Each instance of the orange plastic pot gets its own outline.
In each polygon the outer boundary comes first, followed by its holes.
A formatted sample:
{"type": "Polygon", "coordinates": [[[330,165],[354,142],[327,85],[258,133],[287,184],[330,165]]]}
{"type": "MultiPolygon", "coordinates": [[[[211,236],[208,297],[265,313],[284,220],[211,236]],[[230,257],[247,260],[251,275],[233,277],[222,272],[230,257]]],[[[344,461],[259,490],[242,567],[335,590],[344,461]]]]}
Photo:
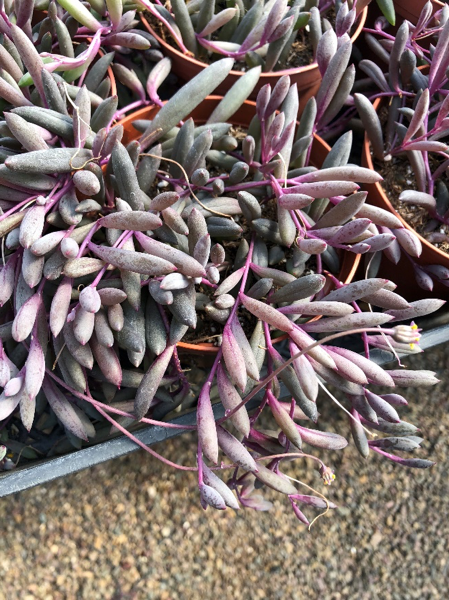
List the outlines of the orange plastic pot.
{"type": "MultiPolygon", "coordinates": [[[[133,122],[140,119],[149,120],[153,119],[159,110],[158,106],[153,106],[141,109],[124,118],[118,123],[124,127],[124,135],[122,141],[125,145],[139,137],[141,133],[132,126],[133,122]]],[[[350,283],[354,277],[360,261],[361,255],[357,255],[347,252],[343,252],[341,268],[338,278],[343,283],[350,283]]],[[[212,112],[221,100],[221,96],[209,96],[189,115],[199,124],[205,123],[212,112]]],[[[177,346],[182,354],[215,356],[218,351],[217,347],[210,343],[194,344],[180,342],[177,346]]],[[[256,103],[251,101],[246,101],[233,116],[231,120],[234,125],[248,127],[255,113],[256,103]]],[[[315,135],[311,153],[311,164],[316,167],[320,167],[330,150],[329,145],[319,136],[315,135]]],[[[333,286],[332,282],[329,278],[325,285],[325,291],[330,291],[333,286]]],[[[272,341],[279,341],[287,336],[283,337],[272,341]]],[[[315,316],[314,320],[320,318],[315,316]]]]}
{"type": "MultiPolygon", "coordinates": [[[[423,8],[426,3],[426,0],[394,0],[394,5],[396,14],[416,25],[421,12],[423,8]]],[[[432,14],[443,8],[445,4],[436,0],[431,0],[433,10],[432,14]]]]}
{"type": "MultiPolygon", "coordinates": [[[[273,87],[282,76],[289,75],[292,84],[297,83],[299,95],[299,115],[301,114],[308,100],[317,93],[321,82],[321,76],[316,62],[309,65],[291,69],[262,73],[257,84],[250,97],[255,99],[260,88],[268,83],[273,87]]],[[[181,51],[165,41],[153,30],[145,17],[141,16],[142,23],[145,27],[157,40],[163,49],[165,55],[171,59],[172,65],[172,72],[183,81],[189,81],[208,65],[192,57],[186,55],[181,51]]],[[[225,81],[215,89],[215,94],[224,96],[230,88],[244,73],[239,71],[231,70],[225,81]]],[[[365,7],[358,18],[357,27],[351,39],[353,44],[360,35],[365,24],[369,8],[365,7]]]]}
{"type": "MultiPolygon", "coordinates": [[[[398,285],[397,292],[403,295],[409,300],[415,300],[431,296],[446,297],[449,289],[435,281],[434,288],[431,293],[418,287],[415,280],[413,268],[409,260],[404,255],[396,266],[383,255],[379,275],[392,280],[398,285]]],[[[401,222],[405,228],[417,235],[422,245],[422,253],[420,257],[414,259],[418,265],[441,265],[449,268],[449,255],[437,248],[419,234],[401,217],[392,204],[380,183],[363,185],[368,194],[368,200],[370,204],[377,206],[394,214],[401,222]]],[[[375,171],[370,150],[370,144],[367,134],[365,134],[362,155],[362,165],[375,171]]],[[[380,97],[374,101],[374,109],[378,109],[381,102],[380,97]]]]}

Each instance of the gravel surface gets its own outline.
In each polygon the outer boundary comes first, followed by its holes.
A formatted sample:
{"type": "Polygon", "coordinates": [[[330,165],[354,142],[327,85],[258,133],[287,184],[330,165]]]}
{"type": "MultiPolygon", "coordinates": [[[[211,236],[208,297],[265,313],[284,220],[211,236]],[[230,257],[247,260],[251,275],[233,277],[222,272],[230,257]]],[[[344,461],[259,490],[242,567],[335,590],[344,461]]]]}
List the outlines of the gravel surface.
{"type": "MultiPolygon", "coordinates": [[[[449,488],[447,472],[449,416],[447,394],[449,386],[449,358],[443,347],[406,361],[411,367],[436,370],[443,381],[431,390],[406,390],[411,406],[400,412],[403,418],[421,427],[425,440],[420,456],[438,461],[430,471],[407,470],[372,455],[367,462],[359,458],[352,444],[332,460],[338,476],[331,489],[324,490],[316,473],[297,462],[289,471],[324,492],[340,507],[316,522],[310,533],[294,518],[287,501],[274,493],[265,494],[275,505],[270,513],[201,510],[192,473],[173,472],[142,452],[10,497],[0,500],[3,551],[0,560],[0,600],[175,600],[294,599],[421,600],[447,598],[449,558],[446,548],[449,537],[449,488]]],[[[196,445],[192,436],[183,436],[156,449],[182,464],[191,464],[196,445]]],[[[323,416],[334,413],[331,429],[345,434],[348,427],[338,408],[322,408],[323,416]]]]}

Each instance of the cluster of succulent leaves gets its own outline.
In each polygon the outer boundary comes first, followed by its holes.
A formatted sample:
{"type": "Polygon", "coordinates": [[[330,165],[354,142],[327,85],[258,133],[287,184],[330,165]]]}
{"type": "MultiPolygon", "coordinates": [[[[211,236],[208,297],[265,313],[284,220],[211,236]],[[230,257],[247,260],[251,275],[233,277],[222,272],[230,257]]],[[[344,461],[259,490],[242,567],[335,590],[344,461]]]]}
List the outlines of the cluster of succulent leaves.
{"type": "MultiPolygon", "coordinates": [[[[395,323],[431,313],[443,304],[438,299],[409,303],[394,291],[395,283],[377,277],[345,285],[338,278],[343,253],[358,254],[385,250],[396,241],[395,234],[379,232],[379,226],[401,231],[400,222],[391,214],[367,204],[358,184],[379,182],[379,174],[349,163],[352,133],[341,135],[321,166],[314,158],[314,133],[319,125],[337,114],[347,99],[342,90],[353,77],[350,39],[337,44],[335,31],[327,30],[316,46],[323,83],[316,97],[310,100],[297,127],[298,91],[286,76],[260,90],[249,127],[233,130],[232,117],[255,87],[253,75],[247,72],[200,124],[188,117],[227,76],[235,63],[229,56],[216,62],[179,90],[167,103],[134,122],[135,139],[125,139],[120,117],[135,102],[117,111],[117,97],[109,97],[96,104],[87,83],[96,65],[87,65],[74,91],[63,85],[36,48],[39,32],[33,33],[28,17],[19,35],[9,16],[20,2],[2,13],[6,53],[19,57],[26,86],[18,89],[8,78],[15,67],[4,54],[0,94],[5,102],[0,173],[0,235],[3,261],[0,276],[0,421],[3,432],[16,431],[19,442],[38,448],[37,431],[64,431],[75,448],[96,438],[98,429],[108,424],[142,445],[129,429],[139,423],[173,427],[162,418],[192,403],[190,383],[176,345],[196,328],[200,314],[219,330],[217,354],[197,398],[198,478],[203,506],[270,508],[260,489],[263,484],[287,495],[299,520],[309,523],[298,505],[332,508],[323,495],[303,495],[280,470],[284,460],[311,458],[325,483],[332,483],[333,471],[304,447],[337,451],[348,445],[343,435],[316,429],[318,390],[330,385],[345,393],[353,439],[363,458],[373,451],[404,466],[429,467],[430,461],[398,456],[391,451],[412,451],[420,446],[415,427],[401,420],[396,408],[407,403],[395,388],[436,384],[433,372],[383,369],[370,360],[370,347],[386,347],[402,353],[419,351],[417,328],[395,323]],[[365,351],[364,357],[338,345],[338,338],[353,331],[361,335],[365,351]],[[220,450],[229,458],[234,469],[227,485],[220,476],[220,450]],[[223,419],[216,423],[211,404],[217,397],[227,410],[223,419]],[[260,407],[250,416],[244,404],[260,392],[260,407]],[[270,414],[275,431],[262,428],[261,416],[270,414]],[[388,436],[368,440],[374,429],[388,436]],[[389,386],[393,393],[383,394],[376,386],[389,386]],[[361,312],[366,303],[375,310],[361,312]],[[281,335],[285,344],[273,343],[281,335]]],[[[123,3],[106,1],[107,8],[98,27],[87,18],[84,4],[58,0],[66,12],[57,17],[63,23],[75,17],[83,35],[97,30],[102,44],[128,13],[112,12],[123,3]]],[[[169,73],[170,61],[162,58],[152,69],[145,84],[150,99],[138,99],[140,105],[160,104],[156,91],[169,73]]],[[[8,450],[16,452],[18,439],[1,438],[8,450]]],[[[54,5],[48,14],[60,15],[54,5]]]]}
{"type": "Polygon", "coordinates": [[[334,30],[339,38],[347,36],[355,22],[359,12],[355,2],[351,9],[346,2],[326,2],[319,0],[256,0],[234,0],[224,3],[214,1],[206,2],[199,0],[171,0],[171,12],[159,3],[145,2],[145,6],[152,16],[157,18],[183,52],[194,56],[200,60],[213,59],[222,56],[232,57],[237,61],[246,62],[249,67],[260,66],[265,73],[285,68],[290,52],[299,32],[306,34],[312,55],[316,58],[318,42],[325,31],[334,30]],[[335,26],[326,18],[331,8],[335,10],[335,26]]]}
{"type": "MultiPolygon", "coordinates": [[[[449,9],[446,5],[434,14],[431,1],[424,5],[416,26],[404,21],[395,34],[389,32],[387,21],[381,18],[376,21],[373,29],[366,34],[367,41],[377,60],[362,60],[358,65],[368,77],[371,84],[368,94],[354,93],[354,103],[370,141],[373,156],[380,162],[391,161],[395,156],[407,161],[415,189],[404,189],[399,197],[400,201],[426,209],[429,216],[424,235],[431,243],[448,242],[449,208],[449,194],[447,176],[449,161],[448,147],[449,123],[448,73],[449,63],[449,9]],[[387,107],[388,117],[383,125],[372,103],[377,98],[382,98],[382,106],[387,107]]],[[[405,230],[396,235],[398,241],[383,251],[391,261],[397,264],[403,253],[413,265],[418,286],[426,290],[432,290],[434,279],[449,287],[449,270],[441,265],[418,265],[414,259],[420,256],[422,249],[420,238],[405,230]]],[[[383,232],[389,232],[390,228],[382,228],[383,232]]]]}

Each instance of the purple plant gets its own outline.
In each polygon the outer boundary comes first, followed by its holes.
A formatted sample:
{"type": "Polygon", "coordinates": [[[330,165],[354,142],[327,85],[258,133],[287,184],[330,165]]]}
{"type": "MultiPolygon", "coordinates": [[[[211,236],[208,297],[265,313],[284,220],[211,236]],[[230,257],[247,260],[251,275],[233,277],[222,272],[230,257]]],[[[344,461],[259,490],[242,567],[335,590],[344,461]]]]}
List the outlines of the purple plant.
{"type": "Polygon", "coordinates": [[[208,56],[228,56],[236,61],[245,62],[250,67],[260,66],[263,72],[275,71],[284,68],[293,44],[297,38],[298,32],[307,33],[314,59],[318,60],[318,44],[321,37],[334,28],[339,39],[346,41],[352,27],[356,20],[358,12],[356,3],[350,9],[347,2],[340,3],[338,9],[333,1],[303,2],[296,0],[289,5],[288,0],[266,0],[255,2],[238,2],[228,3],[226,9],[214,0],[207,2],[171,0],[171,13],[158,1],[155,5],[147,0],[137,0],[154,18],[158,19],[184,54],[191,55],[200,60],[208,56]],[[327,18],[329,10],[334,8],[337,10],[335,25],[331,24],[327,18]]]}
{"type": "MultiPolygon", "coordinates": [[[[354,103],[371,144],[373,156],[379,161],[387,162],[398,159],[407,161],[410,181],[404,182],[404,188],[398,200],[426,210],[429,218],[422,233],[430,242],[436,245],[449,242],[449,193],[444,179],[445,171],[449,164],[449,148],[445,142],[449,131],[449,102],[447,96],[447,72],[449,65],[448,43],[449,35],[449,11],[446,7],[432,16],[432,4],[427,2],[415,27],[405,20],[395,35],[389,34],[385,19],[380,18],[366,36],[371,48],[386,65],[386,72],[376,63],[370,60],[362,60],[359,65],[379,91],[368,98],[360,93],[354,93],[354,103]],[[376,98],[383,98],[381,106],[388,108],[388,116],[385,124],[381,123],[379,115],[370,102],[376,98]],[[436,45],[429,48],[423,45],[430,39],[436,41],[436,45]],[[407,189],[407,185],[414,184],[415,189],[407,189]]],[[[396,265],[403,253],[413,265],[418,285],[426,290],[432,290],[434,278],[447,287],[449,282],[447,269],[440,265],[418,265],[414,259],[420,256],[422,249],[420,239],[406,230],[396,236],[397,240],[383,252],[396,265]]],[[[383,226],[380,231],[388,234],[392,228],[383,226]]]]}
{"type": "MultiPolygon", "coordinates": [[[[270,506],[258,490],[263,484],[289,496],[295,516],[308,523],[300,507],[334,507],[320,492],[305,496],[281,471],[284,460],[311,458],[326,485],[335,478],[331,468],[303,449],[303,445],[339,451],[348,443],[340,434],[315,430],[319,388],[341,406],[327,388],[328,383],[344,392],[354,440],[364,458],[371,450],[399,464],[425,468],[431,461],[402,458],[391,451],[411,451],[420,445],[414,427],[400,420],[395,407],[407,402],[399,394],[376,394],[376,386],[434,385],[438,380],[428,371],[383,370],[370,361],[370,346],[386,345],[395,351],[419,351],[417,326],[394,324],[436,311],[444,302],[435,299],[409,304],[387,279],[374,278],[345,285],[337,279],[342,252],[364,253],[389,247],[396,237],[378,233],[376,226],[391,217],[384,211],[367,206],[357,183],[380,181],[378,174],[348,163],[352,135],[346,133],[338,140],[319,169],[311,164],[312,146],[318,121],[345,102],[339,83],[348,71],[352,43],[344,42],[333,55],[319,58],[324,80],[316,98],[311,99],[297,128],[298,90],[283,76],[273,90],[267,85],[259,93],[254,117],[247,130],[237,133],[228,122],[252,85],[248,73],[217,105],[204,126],[187,117],[226,78],[235,61],[229,58],[220,59],[179,90],[149,121],[133,121],[141,137],[124,145],[116,107],[108,98],[92,113],[88,89],[82,85],[73,101],[62,103],[54,85],[44,87],[45,102],[60,109],[26,104],[6,109],[4,123],[15,143],[0,168],[3,195],[0,218],[3,263],[0,278],[0,420],[7,433],[4,446],[18,448],[8,436],[8,425],[13,422],[26,442],[35,435],[38,421],[51,428],[58,422],[75,448],[96,437],[98,428],[113,427],[172,467],[197,471],[201,504],[219,509],[241,505],[264,511],[270,506]],[[190,406],[191,383],[183,368],[176,344],[196,327],[202,313],[216,327],[219,349],[197,396],[197,425],[189,428],[162,420],[176,408],[190,406]],[[197,466],[178,466],[144,445],[129,429],[137,422],[198,431],[197,466]],[[361,335],[365,352],[363,357],[338,346],[338,338],[352,333],[361,335]],[[212,404],[217,398],[225,405],[226,415],[216,422],[212,404]],[[249,416],[245,404],[261,391],[260,407],[249,416]],[[274,434],[260,428],[262,414],[273,420],[274,434]],[[370,445],[371,428],[390,436],[370,445]],[[233,471],[226,485],[216,472],[230,467],[233,471]],[[362,313],[360,301],[386,310],[362,313]],[[284,346],[274,343],[281,333],[288,341],[284,346]],[[220,464],[221,451],[231,464],[220,464]]],[[[156,91],[166,71],[154,68],[147,87],[156,91]]],[[[43,81],[52,76],[40,64],[43,81]]]]}

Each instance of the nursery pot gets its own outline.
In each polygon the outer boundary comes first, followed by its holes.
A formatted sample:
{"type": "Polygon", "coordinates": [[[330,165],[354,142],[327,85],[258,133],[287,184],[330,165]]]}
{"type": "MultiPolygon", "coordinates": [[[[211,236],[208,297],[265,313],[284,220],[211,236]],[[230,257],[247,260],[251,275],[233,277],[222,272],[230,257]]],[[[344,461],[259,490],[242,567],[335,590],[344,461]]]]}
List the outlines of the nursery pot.
{"type": "MultiPolygon", "coordinates": [[[[124,128],[122,143],[126,145],[140,136],[139,132],[132,126],[133,121],[141,119],[152,120],[160,109],[156,106],[141,109],[124,118],[119,122],[124,128]]],[[[342,256],[342,262],[338,279],[345,284],[352,281],[360,261],[361,256],[345,251],[342,256]]],[[[189,115],[198,123],[205,123],[222,98],[218,96],[209,96],[189,115]]],[[[247,128],[255,114],[256,103],[251,101],[246,101],[231,118],[232,123],[247,128]]],[[[219,348],[210,343],[193,344],[178,342],[178,348],[181,352],[196,355],[205,355],[215,356],[219,348]]],[[[315,135],[311,153],[311,164],[319,168],[330,150],[329,145],[319,136],[315,135]]],[[[331,289],[332,283],[328,279],[325,288],[331,289]]]]}
{"type": "MultiPolygon", "coordinates": [[[[394,0],[394,5],[396,14],[405,19],[409,21],[415,26],[423,8],[426,3],[426,0],[394,0]]],[[[432,14],[443,8],[445,4],[437,0],[431,0],[432,5],[433,9],[432,14]]]]}
{"type": "MultiPolygon", "coordinates": [[[[398,286],[396,291],[410,300],[422,299],[431,295],[444,298],[448,295],[448,288],[435,281],[432,292],[421,289],[416,283],[413,268],[408,258],[403,255],[396,266],[383,255],[379,275],[393,280],[398,286]]],[[[422,245],[422,253],[420,257],[413,260],[419,265],[442,265],[449,269],[449,255],[437,248],[419,234],[401,217],[392,204],[380,183],[362,185],[368,192],[369,203],[392,213],[399,219],[405,228],[417,235],[422,245]]],[[[375,171],[370,150],[370,144],[367,134],[365,133],[362,155],[362,165],[375,171]]],[[[380,97],[374,101],[374,109],[378,109],[381,102],[380,97]]]]}
{"type": "MultiPolygon", "coordinates": [[[[321,82],[321,77],[317,63],[313,62],[312,64],[295,68],[276,71],[262,72],[250,98],[255,99],[259,90],[267,83],[273,88],[279,79],[283,76],[288,75],[292,84],[297,84],[299,95],[299,115],[301,114],[308,100],[317,93],[321,82]]],[[[165,55],[172,60],[172,72],[183,81],[189,81],[209,65],[194,58],[187,56],[179,49],[165,41],[151,26],[142,14],[141,19],[144,26],[157,40],[163,49],[165,55]]],[[[225,81],[215,89],[215,94],[223,96],[230,88],[245,72],[231,70],[225,81]]],[[[353,44],[360,35],[365,24],[369,8],[365,7],[358,17],[357,26],[355,31],[351,38],[353,44]]],[[[177,43],[173,39],[173,44],[177,43]]]]}

